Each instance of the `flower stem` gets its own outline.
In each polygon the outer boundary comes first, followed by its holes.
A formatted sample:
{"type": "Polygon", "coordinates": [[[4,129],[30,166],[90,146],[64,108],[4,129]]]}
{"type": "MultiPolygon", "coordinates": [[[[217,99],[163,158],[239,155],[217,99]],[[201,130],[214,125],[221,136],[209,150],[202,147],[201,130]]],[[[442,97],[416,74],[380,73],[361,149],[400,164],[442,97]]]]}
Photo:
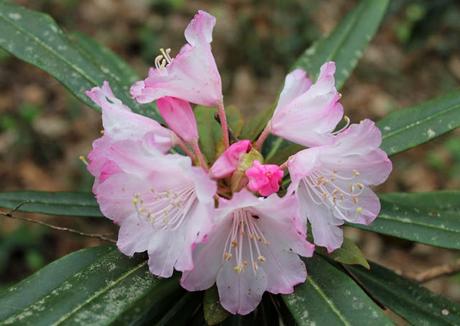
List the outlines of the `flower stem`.
{"type": "Polygon", "coordinates": [[[224,143],[225,149],[229,147],[230,143],[229,142],[229,136],[227,120],[223,103],[221,102],[218,106],[218,113],[221,125],[223,137],[223,141],[224,143]]]}
{"type": "Polygon", "coordinates": [[[269,135],[270,133],[270,121],[260,135],[256,142],[255,147],[256,150],[260,151],[265,141],[269,135]]]}
{"type": "Polygon", "coordinates": [[[185,143],[180,137],[176,135],[176,138],[177,144],[184,152],[184,153],[192,159],[192,161],[195,160],[195,156],[191,150],[190,152],[190,150],[185,143]]]}
{"type": "Polygon", "coordinates": [[[205,171],[208,171],[208,166],[205,158],[198,144],[198,142],[196,142],[192,144],[192,147],[196,155],[200,165],[205,171]]]}

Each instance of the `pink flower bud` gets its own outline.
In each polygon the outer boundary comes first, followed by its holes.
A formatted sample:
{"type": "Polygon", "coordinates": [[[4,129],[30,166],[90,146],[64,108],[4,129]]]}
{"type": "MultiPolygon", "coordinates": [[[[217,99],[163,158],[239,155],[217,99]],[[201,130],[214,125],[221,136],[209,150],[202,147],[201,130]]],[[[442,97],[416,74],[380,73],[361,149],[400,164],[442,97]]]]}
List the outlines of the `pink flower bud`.
{"type": "Polygon", "coordinates": [[[210,173],[212,177],[217,178],[222,178],[226,177],[230,175],[235,171],[239,164],[241,158],[244,154],[248,153],[251,147],[251,142],[248,140],[243,140],[237,142],[233,144],[220,155],[211,168],[210,173]]]}
{"type": "Polygon", "coordinates": [[[263,196],[268,196],[279,191],[280,183],[284,173],[282,169],[278,165],[272,164],[261,164],[259,161],[255,160],[252,167],[246,171],[246,175],[249,179],[248,188],[252,191],[259,192],[263,196]]]}
{"type": "Polygon", "coordinates": [[[161,115],[171,130],[172,130],[182,139],[189,143],[196,143],[198,140],[197,124],[191,105],[186,101],[171,97],[163,97],[157,100],[158,109],[161,115]]]}

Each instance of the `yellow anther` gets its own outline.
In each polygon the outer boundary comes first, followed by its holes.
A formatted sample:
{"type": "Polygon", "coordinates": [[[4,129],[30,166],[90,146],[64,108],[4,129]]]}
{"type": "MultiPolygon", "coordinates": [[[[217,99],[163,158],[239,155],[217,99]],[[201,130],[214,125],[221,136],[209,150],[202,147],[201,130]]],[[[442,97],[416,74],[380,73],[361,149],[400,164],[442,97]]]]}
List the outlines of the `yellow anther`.
{"type": "Polygon", "coordinates": [[[139,202],[139,198],[138,197],[134,197],[132,200],[133,205],[137,205],[139,202]]]}
{"type": "Polygon", "coordinates": [[[224,260],[228,261],[231,260],[232,256],[232,254],[228,252],[225,252],[224,255],[224,260]]]}
{"type": "Polygon", "coordinates": [[[363,209],[362,207],[357,207],[356,210],[357,213],[360,214],[362,213],[363,209]]]}
{"type": "Polygon", "coordinates": [[[359,171],[358,171],[354,169],[353,171],[352,171],[354,176],[359,176],[360,175],[359,171]]]}
{"type": "Polygon", "coordinates": [[[261,262],[265,262],[266,260],[267,259],[263,256],[261,255],[260,254],[257,258],[258,261],[261,262]]]}
{"type": "Polygon", "coordinates": [[[238,246],[238,242],[236,240],[232,240],[231,242],[231,246],[234,248],[238,246]]]}
{"type": "Polygon", "coordinates": [[[103,135],[104,134],[104,130],[100,130],[100,134],[103,135]]]}
{"type": "Polygon", "coordinates": [[[240,264],[237,265],[233,267],[235,268],[233,268],[235,272],[240,273],[243,271],[243,266],[240,264]]]}
{"type": "Polygon", "coordinates": [[[79,159],[86,165],[88,165],[88,163],[85,157],[83,156],[79,156],[79,159]]]}

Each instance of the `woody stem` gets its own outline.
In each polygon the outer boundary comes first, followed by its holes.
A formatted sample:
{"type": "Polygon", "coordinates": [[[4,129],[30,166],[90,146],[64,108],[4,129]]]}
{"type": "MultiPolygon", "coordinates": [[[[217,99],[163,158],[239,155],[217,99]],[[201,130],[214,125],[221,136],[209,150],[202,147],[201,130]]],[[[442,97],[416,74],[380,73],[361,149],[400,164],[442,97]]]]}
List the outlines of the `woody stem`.
{"type": "Polygon", "coordinates": [[[256,150],[260,151],[265,141],[269,135],[270,133],[270,121],[260,135],[256,142],[255,147],[256,150]]]}
{"type": "Polygon", "coordinates": [[[223,103],[221,102],[218,106],[218,113],[221,125],[223,137],[223,140],[225,149],[229,147],[230,143],[229,142],[229,136],[227,120],[223,103]]]}
{"type": "Polygon", "coordinates": [[[192,145],[192,147],[195,153],[201,167],[206,171],[208,171],[208,167],[206,159],[203,154],[198,144],[198,142],[194,142],[192,145]]]}

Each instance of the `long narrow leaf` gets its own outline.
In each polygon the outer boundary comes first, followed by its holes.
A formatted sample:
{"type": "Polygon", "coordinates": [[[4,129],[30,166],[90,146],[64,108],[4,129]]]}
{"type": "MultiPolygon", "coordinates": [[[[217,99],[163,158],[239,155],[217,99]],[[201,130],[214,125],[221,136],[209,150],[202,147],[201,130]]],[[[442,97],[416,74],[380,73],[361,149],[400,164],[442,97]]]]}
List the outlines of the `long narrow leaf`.
{"type": "Polygon", "coordinates": [[[370,271],[359,267],[349,267],[349,269],[373,297],[390,309],[408,321],[413,325],[460,325],[460,306],[440,296],[433,293],[416,283],[406,279],[385,268],[372,262],[370,271]]]}
{"type": "Polygon", "coordinates": [[[431,245],[445,248],[460,249],[460,192],[454,191],[447,191],[445,192],[411,193],[397,193],[382,195],[381,200],[382,208],[379,216],[370,226],[352,224],[358,228],[431,245]]]}
{"type": "Polygon", "coordinates": [[[70,40],[50,16],[24,8],[20,6],[0,1],[0,47],[22,60],[27,62],[47,72],[63,84],[72,93],[79,99],[91,107],[98,109],[87,97],[84,92],[92,87],[101,85],[104,80],[109,81],[116,95],[134,111],[147,114],[154,118],[160,117],[155,110],[146,110],[132,100],[127,91],[133,79],[115,78],[119,69],[119,65],[114,66],[113,58],[117,56],[101,46],[93,47],[89,56],[87,52],[88,48],[79,40],[81,47],[70,40]],[[101,59],[109,52],[106,60],[102,62],[101,59]]]}
{"type": "Polygon", "coordinates": [[[102,217],[100,210],[94,196],[90,193],[64,192],[49,192],[27,191],[20,192],[8,192],[0,193],[0,208],[17,209],[18,211],[39,213],[53,215],[69,216],[92,217],[102,217]]]}
{"type": "Polygon", "coordinates": [[[410,108],[399,110],[390,114],[379,122],[378,125],[382,132],[382,148],[390,155],[392,155],[411,148],[428,141],[460,126],[460,92],[457,91],[449,95],[440,97],[416,106],[410,108]]]}
{"type": "MultiPolygon", "coordinates": [[[[367,46],[377,30],[386,11],[388,0],[380,0],[374,1],[363,0],[351,11],[350,11],[328,36],[318,41],[302,55],[296,63],[294,67],[299,67],[307,71],[310,77],[314,79],[319,72],[321,65],[327,61],[335,61],[337,66],[336,81],[336,88],[341,88],[354,69],[367,46]]],[[[243,128],[243,135],[251,139],[258,135],[270,118],[273,110],[267,110],[267,112],[243,128]]],[[[265,150],[273,156],[274,152],[271,148],[282,149],[291,144],[277,137],[274,141],[266,144],[265,150]]]]}
{"type": "Polygon", "coordinates": [[[305,283],[296,287],[295,292],[290,295],[283,296],[283,300],[295,319],[298,325],[311,325],[314,323],[317,325],[356,325],[365,323],[375,325],[392,325],[389,319],[385,316],[381,310],[348,275],[338,269],[319,256],[307,259],[307,268],[309,275],[305,283]]]}
{"type": "Polygon", "coordinates": [[[156,278],[148,272],[147,261],[140,259],[130,259],[118,252],[114,246],[86,249],[73,253],[49,265],[30,277],[0,294],[0,319],[5,324],[55,325],[62,324],[91,324],[106,325],[116,322],[122,324],[127,324],[137,321],[149,311],[151,307],[161,303],[180,290],[176,279],[162,280],[156,278]]]}

